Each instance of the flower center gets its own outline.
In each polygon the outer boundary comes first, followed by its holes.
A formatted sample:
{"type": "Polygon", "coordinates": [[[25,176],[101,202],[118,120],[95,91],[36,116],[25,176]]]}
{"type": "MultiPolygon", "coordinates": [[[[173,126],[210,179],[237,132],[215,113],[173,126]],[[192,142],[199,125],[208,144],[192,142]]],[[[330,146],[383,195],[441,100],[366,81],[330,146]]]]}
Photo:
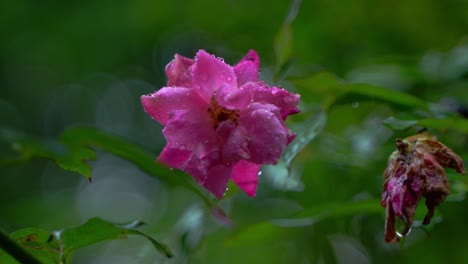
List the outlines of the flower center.
{"type": "Polygon", "coordinates": [[[215,129],[217,129],[220,123],[224,121],[230,120],[234,122],[237,126],[237,121],[239,117],[239,110],[230,110],[219,105],[213,96],[211,99],[211,107],[209,107],[207,111],[209,114],[212,120],[214,130],[215,129]]]}

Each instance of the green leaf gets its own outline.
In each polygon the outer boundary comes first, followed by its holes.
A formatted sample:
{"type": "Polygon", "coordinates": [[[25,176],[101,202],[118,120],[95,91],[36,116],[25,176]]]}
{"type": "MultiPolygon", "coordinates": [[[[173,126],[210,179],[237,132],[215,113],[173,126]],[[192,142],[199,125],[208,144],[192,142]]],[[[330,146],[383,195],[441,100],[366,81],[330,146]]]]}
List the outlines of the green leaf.
{"type": "MultiPolygon", "coordinates": [[[[317,108],[313,114],[308,116],[307,118],[299,123],[295,123],[290,127],[292,131],[296,133],[296,137],[285,149],[278,163],[274,165],[263,166],[262,171],[266,172],[265,178],[274,188],[285,191],[302,191],[304,187],[303,183],[301,181],[302,173],[297,170],[300,166],[294,167],[293,162],[297,155],[322,131],[325,126],[327,119],[327,115],[321,108],[317,108]]],[[[304,112],[302,115],[306,115],[304,112]]]]}
{"type": "Polygon", "coordinates": [[[292,27],[293,22],[297,16],[301,2],[301,0],[293,0],[287,14],[286,18],[284,22],[278,31],[275,37],[274,41],[275,61],[276,59],[274,75],[274,80],[277,81],[286,70],[288,65],[291,60],[293,36],[292,27]]]}
{"type": "Polygon", "coordinates": [[[328,72],[323,71],[312,74],[305,77],[289,77],[288,80],[296,86],[297,90],[301,95],[301,101],[308,103],[314,103],[321,102],[325,105],[329,105],[328,101],[333,102],[335,98],[337,93],[341,92],[341,81],[338,80],[336,76],[328,72]]]}
{"type": "Polygon", "coordinates": [[[20,160],[24,161],[36,157],[50,159],[56,161],[58,165],[64,169],[80,173],[91,181],[90,166],[85,161],[96,159],[96,153],[91,147],[100,148],[133,163],[149,174],[163,181],[171,186],[182,186],[190,190],[196,194],[204,201],[207,206],[211,208],[216,206],[200,189],[188,175],[179,171],[173,171],[166,167],[155,162],[155,155],[148,152],[142,148],[120,137],[108,134],[95,128],[87,127],[75,127],[64,130],[59,140],[43,139],[30,136],[15,130],[4,128],[0,128],[0,139],[10,143],[21,156],[20,160]]]}
{"type": "MultiPolygon", "coordinates": [[[[169,258],[174,256],[167,246],[159,242],[153,238],[135,229],[133,229],[142,223],[138,221],[126,226],[120,226],[103,220],[99,218],[92,218],[82,225],[72,228],[54,232],[53,233],[42,229],[34,228],[28,228],[19,230],[11,234],[10,238],[14,240],[24,249],[39,261],[28,260],[29,263],[65,263],[70,258],[72,253],[81,248],[107,240],[122,239],[127,237],[127,235],[138,235],[147,238],[157,250],[169,258]]],[[[6,253],[0,250],[0,263],[18,263],[15,259],[6,253]]],[[[1,243],[2,247],[6,243],[1,243]]],[[[22,255],[29,256],[26,253],[22,255]]]]}
{"type": "MultiPolygon", "coordinates": [[[[57,242],[53,239],[51,232],[37,228],[25,228],[12,233],[9,237],[17,243],[22,249],[12,251],[16,252],[22,250],[26,250],[27,253],[20,254],[21,261],[29,263],[41,263],[45,264],[54,263],[59,263],[60,261],[59,252],[60,254],[60,248],[57,242]],[[34,259],[28,257],[28,252],[34,259]]],[[[20,263],[11,256],[0,249],[0,263],[8,264],[11,263],[20,263]]],[[[1,243],[4,248],[11,252],[11,247],[5,247],[3,242],[1,243]]]]}
{"type": "Polygon", "coordinates": [[[137,165],[140,169],[174,187],[182,186],[193,192],[203,199],[203,200],[208,207],[216,206],[205,194],[200,191],[199,187],[195,185],[193,179],[185,173],[167,168],[167,167],[155,162],[155,155],[148,152],[142,148],[120,137],[108,134],[95,128],[87,127],[76,127],[65,130],[62,134],[60,139],[68,144],[75,144],[96,147],[109,152],[115,155],[125,159],[137,165]]]}
{"type": "Polygon", "coordinates": [[[436,119],[434,118],[430,118],[418,120],[418,124],[421,126],[434,129],[441,130],[451,130],[466,134],[468,134],[468,120],[463,118],[455,117],[449,117],[447,118],[436,119]]]}
{"type": "Polygon", "coordinates": [[[128,235],[140,235],[150,240],[150,241],[157,250],[168,257],[172,257],[173,255],[167,246],[159,242],[147,235],[137,230],[116,225],[105,221],[99,218],[92,218],[84,224],[80,226],[62,231],[58,237],[64,249],[63,253],[67,259],[74,251],[83,247],[107,240],[121,239],[126,237],[128,235]]]}
{"type": "Polygon", "coordinates": [[[337,97],[333,105],[365,101],[376,101],[385,103],[390,105],[395,108],[400,109],[406,110],[411,109],[428,109],[426,102],[412,95],[389,89],[373,85],[367,84],[343,84],[343,93],[337,97]]]}
{"type": "Polygon", "coordinates": [[[235,235],[226,242],[228,246],[243,246],[252,245],[268,241],[277,237],[284,233],[288,232],[288,228],[297,227],[309,226],[321,221],[332,218],[342,217],[359,214],[365,214],[384,213],[384,209],[380,206],[380,201],[376,199],[355,202],[331,203],[322,204],[312,208],[308,208],[292,217],[291,218],[277,219],[261,222],[247,227],[235,235]]]}
{"type": "MultiPolygon", "coordinates": [[[[368,84],[361,84],[347,83],[339,79],[331,73],[325,72],[321,72],[300,78],[294,78],[288,79],[299,88],[299,92],[303,94],[311,93],[315,96],[319,96],[323,100],[324,106],[327,110],[336,105],[346,104],[350,103],[366,101],[376,101],[388,104],[395,108],[407,110],[410,109],[427,109],[428,107],[426,102],[412,95],[390,89],[368,84]]],[[[310,98],[309,100],[314,100],[314,98],[310,98]]]]}
{"type": "Polygon", "coordinates": [[[359,201],[353,202],[348,202],[332,203],[324,204],[310,208],[308,208],[301,212],[296,215],[293,219],[298,219],[302,221],[307,220],[311,220],[312,223],[329,218],[340,217],[358,214],[362,213],[366,214],[373,213],[384,213],[384,209],[380,206],[380,200],[374,199],[370,199],[368,200],[359,201]]]}
{"type": "MultiPolygon", "coordinates": [[[[9,142],[12,146],[21,156],[18,160],[21,160],[25,161],[35,157],[50,159],[56,161],[59,166],[66,170],[77,172],[89,179],[91,178],[89,165],[85,162],[88,160],[92,160],[96,158],[95,152],[85,146],[73,145],[68,145],[56,140],[36,138],[25,134],[17,130],[6,128],[0,128],[0,140],[9,142]]],[[[6,163],[4,160],[2,163],[6,163]]]]}
{"type": "Polygon", "coordinates": [[[193,184],[189,183],[191,179],[184,175],[174,175],[175,173],[169,169],[155,162],[155,155],[148,152],[142,148],[120,137],[108,134],[95,128],[89,127],[73,127],[65,130],[60,137],[61,141],[70,146],[77,146],[96,147],[109,152],[115,155],[130,161],[151,175],[155,176],[172,186],[179,186],[181,185],[190,189],[194,188],[193,184]]]}
{"type": "Polygon", "coordinates": [[[275,37],[274,44],[275,57],[276,61],[275,66],[275,80],[278,80],[285,67],[291,56],[292,50],[292,31],[290,23],[284,23],[281,27],[275,37]]]}
{"type": "Polygon", "coordinates": [[[79,173],[84,176],[91,181],[91,169],[87,162],[87,161],[96,159],[96,152],[86,147],[80,146],[73,146],[73,147],[69,145],[65,154],[56,156],[55,159],[58,165],[64,169],[72,171],[79,173]]]}
{"type": "Polygon", "coordinates": [[[290,143],[283,153],[283,158],[285,161],[287,168],[290,168],[292,162],[299,152],[304,149],[307,145],[311,141],[322,131],[325,126],[327,120],[327,116],[325,112],[320,109],[303,122],[296,124],[291,127],[291,130],[297,134],[296,138],[290,143]]]}
{"type": "Polygon", "coordinates": [[[282,237],[283,233],[287,233],[287,229],[276,225],[270,222],[264,221],[266,222],[262,222],[248,226],[232,237],[225,241],[226,246],[232,247],[239,246],[252,246],[266,242],[274,240],[275,238],[282,237]]]}
{"type": "Polygon", "coordinates": [[[409,129],[414,126],[416,126],[434,129],[444,131],[448,130],[455,131],[466,134],[468,134],[468,120],[461,118],[456,117],[438,118],[428,118],[417,120],[405,120],[397,119],[393,117],[390,117],[381,122],[386,126],[394,130],[400,131],[409,129]]]}
{"type": "Polygon", "coordinates": [[[341,85],[342,81],[337,78],[334,74],[325,71],[321,71],[313,74],[311,74],[305,77],[291,77],[287,79],[300,88],[302,88],[301,92],[305,94],[313,93],[314,94],[322,94],[333,93],[342,91],[341,85]]]}
{"type": "Polygon", "coordinates": [[[393,117],[390,117],[382,121],[383,124],[389,128],[390,128],[397,131],[401,131],[406,130],[412,127],[418,123],[418,121],[416,120],[403,120],[397,119],[393,117]]]}

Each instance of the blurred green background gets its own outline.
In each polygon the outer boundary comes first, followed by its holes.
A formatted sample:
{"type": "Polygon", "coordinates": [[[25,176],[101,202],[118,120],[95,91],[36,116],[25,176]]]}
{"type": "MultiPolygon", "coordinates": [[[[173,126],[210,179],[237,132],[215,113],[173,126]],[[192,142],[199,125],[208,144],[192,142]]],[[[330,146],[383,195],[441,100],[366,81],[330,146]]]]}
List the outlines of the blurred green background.
{"type": "MultiPolygon", "coordinates": [[[[403,111],[382,103],[358,101],[334,107],[329,111],[325,128],[296,158],[294,177],[283,177],[278,167],[263,168],[257,196],[253,199],[234,189],[219,203],[235,224],[230,229],[216,221],[197,196],[183,188],[170,188],[157,178],[145,174],[132,164],[105,152],[98,151],[98,158],[92,162],[93,184],[78,174],[62,170],[52,161],[37,159],[21,164],[3,164],[0,168],[0,227],[9,232],[29,226],[55,230],[78,225],[95,216],[117,222],[128,222],[138,219],[146,222],[145,232],[165,242],[175,251],[176,257],[165,261],[145,239],[136,237],[94,245],[77,252],[72,263],[412,263],[461,263],[468,259],[468,245],[466,223],[468,204],[465,199],[467,180],[449,170],[454,192],[441,207],[435,224],[429,228],[415,228],[403,247],[383,244],[384,210],[379,204],[386,160],[394,148],[394,138],[407,136],[416,131],[394,132],[381,124],[386,117],[414,118],[417,112],[403,111]],[[264,227],[271,219],[284,218],[304,211],[317,213],[318,217],[306,223],[283,222],[281,228],[264,227]],[[346,212],[347,202],[372,200],[374,205],[346,212]]],[[[290,11],[291,1],[219,0],[175,1],[40,1],[2,0],[0,4],[0,125],[17,129],[42,138],[56,138],[67,126],[90,125],[112,134],[121,136],[157,155],[165,144],[160,125],[151,120],[142,109],[139,98],[165,85],[164,67],[176,53],[192,58],[198,49],[204,49],[234,64],[250,49],[255,49],[261,57],[261,74],[271,85],[276,62],[274,42],[290,11]]],[[[436,117],[442,117],[448,112],[462,112],[468,105],[468,2],[463,0],[357,1],[309,1],[303,0],[291,25],[291,59],[284,76],[305,76],[320,71],[329,71],[345,81],[375,84],[414,95],[429,102],[436,117]]],[[[468,135],[449,128],[430,132],[468,161],[468,135]]],[[[316,96],[286,80],[280,80],[278,84],[302,95],[303,120],[311,114],[324,95],[316,96]]],[[[0,142],[0,158],[5,160],[14,154],[9,142],[0,142]]]]}

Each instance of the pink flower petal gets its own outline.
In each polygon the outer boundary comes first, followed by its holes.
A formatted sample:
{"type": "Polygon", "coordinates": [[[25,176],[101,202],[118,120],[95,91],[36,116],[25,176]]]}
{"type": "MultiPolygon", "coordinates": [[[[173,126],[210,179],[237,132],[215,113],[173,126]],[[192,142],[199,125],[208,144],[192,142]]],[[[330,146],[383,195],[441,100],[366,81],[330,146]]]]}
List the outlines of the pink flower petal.
{"type": "Polygon", "coordinates": [[[276,164],[286,146],[288,134],[288,130],[284,125],[278,113],[274,113],[279,111],[277,108],[271,105],[266,105],[258,103],[253,103],[246,112],[241,112],[240,123],[244,126],[250,139],[249,146],[250,157],[249,161],[260,164],[276,164]]]}
{"type": "Polygon", "coordinates": [[[212,167],[219,163],[219,149],[215,139],[210,139],[198,144],[185,164],[183,170],[192,176],[200,185],[204,185],[207,179],[208,175],[208,170],[212,167]]]}
{"type": "Polygon", "coordinates": [[[288,145],[295,139],[297,135],[292,131],[288,129],[287,140],[287,145],[288,145]]]}
{"type": "Polygon", "coordinates": [[[281,116],[284,121],[288,115],[294,114],[299,112],[299,109],[297,108],[298,102],[299,104],[300,95],[291,93],[286,90],[280,88],[274,87],[269,87],[268,85],[261,83],[249,83],[244,86],[248,86],[252,91],[253,100],[256,102],[262,102],[275,105],[280,109],[281,116]]]}
{"type": "MultiPolygon", "coordinates": [[[[223,140],[224,144],[222,150],[222,161],[227,164],[233,164],[237,162],[241,159],[250,159],[250,155],[248,147],[249,145],[250,139],[244,126],[231,126],[229,132],[229,133],[224,132],[223,140]]],[[[225,128],[230,124],[226,122],[223,122],[218,129],[217,134],[224,130],[225,131],[229,128],[225,128]]]]}
{"type": "Polygon", "coordinates": [[[208,140],[201,144],[199,144],[185,164],[184,170],[191,175],[197,182],[219,198],[221,198],[226,190],[227,183],[229,180],[232,168],[219,163],[219,152],[216,144],[212,141],[208,140]]]}
{"type": "Polygon", "coordinates": [[[404,195],[407,189],[405,184],[404,183],[406,179],[406,177],[401,177],[399,178],[395,178],[390,181],[388,185],[389,195],[391,200],[392,206],[397,216],[401,216],[403,212],[404,202],[404,195]]]}
{"type": "Polygon", "coordinates": [[[242,190],[247,194],[252,197],[256,195],[256,189],[258,182],[258,175],[261,164],[252,163],[244,160],[240,160],[233,168],[231,178],[239,187],[242,190]]]}
{"type": "Polygon", "coordinates": [[[174,59],[167,65],[165,69],[168,80],[167,85],[170,86],[177,86],[188,87],[192,86],[192,77],[189,68],[194,64],[194,60],[176,54],[174,59]]]}
{"type": "Polygon", "coordinates": [[[222,165],[216,165],[208,169],[206,180],[203,184],[204,187],[218,198],[221,199],[226,191],[227,185],[231,175],[232,168],[222,165]]]}
{"type": "Polygon", "coordinates": [[[178,148],[173,148],[168,144],[167,144],[158,158],[159,161],[172,168],[183,169],[184,165],[190,156],[192,152],[187,150],[182,150],[178,148]]]}
{"type": "Polygon", "coordinates": [[[214,92],[224,85],[235,87],[237,86],[236,81],[236,77],[232,68],[232,67],[220,60],[202,50],[201,50],[196,54],[195,63],[193,66],[193,83],[198,87],[205,98],[209,99],[213,96],[214,92]]]}
{"type": "Polygon", "coordinates": [[[208,102],[202,98],[198,91],[192,89],[180,87],[164,87],[153,94],[141,96],[141,102],[145,111],[154,119],[164,125],[166,124],[173,111],[178,110],[188,110],[196,108],[208,108],[208,102]]]}
{"type": "Polygon", "coordinates": [[[227,85],[223,85],[216,91],[215,98],[219,105],[231,110],[238,109],[243,109],[247,107],[252,101],[252,95],[250,90],[248,89],[234,87],[227,85]]]}
{"type": "Polygon", "coordinates": [[[250,50],[246,55],[238,64],[234,66],[234,71],[237,77],[237,85],[240,87],[248,82],[257,82],[258,80],[260,60],[258,55],[254,50],[250,50]]]}
{"type": "Polygon", "coordinates": [[[212,122],[207,116],[206,110],[202,109],[193,109],[191,110],[182,110],[173,112],[173,116],[167,123],[163,130],[163,133],[168,143],[174,148],[178,148],[182,150],[194,150],[195,147],[205,141],[215,136],[215,132],[212,126],[212,122]]]}

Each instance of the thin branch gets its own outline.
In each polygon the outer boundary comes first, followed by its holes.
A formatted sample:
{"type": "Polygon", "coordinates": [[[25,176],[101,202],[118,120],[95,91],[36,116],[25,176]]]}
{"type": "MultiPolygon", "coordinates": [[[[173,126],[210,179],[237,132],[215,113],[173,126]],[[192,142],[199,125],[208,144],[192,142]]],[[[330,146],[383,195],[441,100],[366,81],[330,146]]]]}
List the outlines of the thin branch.
{"type": "Polygon", "coordinates": [[[0,248],[4,249],[6,253],[13,257],[14,258],[21,263],[41,264],[41,262],[23,247],[18,243],[10,237],[2,230],[0,230],[0,248]]]}

